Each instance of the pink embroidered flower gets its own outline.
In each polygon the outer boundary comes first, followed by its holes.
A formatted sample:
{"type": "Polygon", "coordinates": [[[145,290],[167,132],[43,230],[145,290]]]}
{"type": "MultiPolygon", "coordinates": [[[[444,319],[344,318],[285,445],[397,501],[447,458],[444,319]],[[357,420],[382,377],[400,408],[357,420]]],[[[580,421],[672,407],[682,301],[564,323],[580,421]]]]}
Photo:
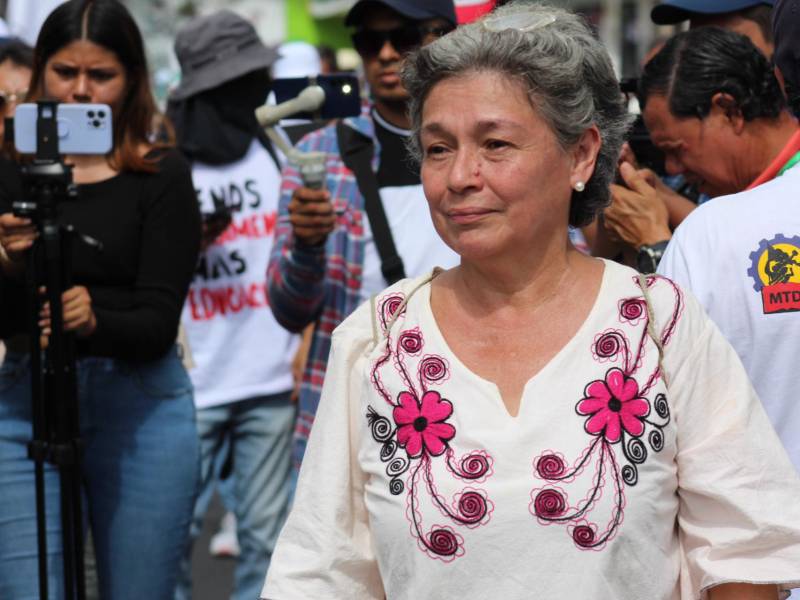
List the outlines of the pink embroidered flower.
{"type": "Polygon", "coordinates": [[[620,369],[614,368],[607,372],[605,380],[596,380],[587,385],[584,398],[577,404],[577,412],[582,415],[592,415],[585,423],[585,430],[592,435],[603,434],[608,442],[615,443],[619,441],[622,428],[635,438],[641,436],[644,430],[643,418],[649,414],[650,406],[647,400],[638,396],[639,391],[637,382],[632,378],[626,376],[620,369]]]}
{"type": "Polygon", "coordinates": [[[455,434],[455,428],[444,421],[452,414],[453,406],[447,399],[442,399],[439,393],[434,391],[428,391],[422,397],[421,403],[417,402],[414,396],[408,392],[401,392],[398,397],[399,405],[394,408],[393,413],[394,420],[398,427],[397,434],[397,440],[400,445],[405,448],[409,456],[413,458],[421,455],[424,447],[431,454],[435,456],[441,455],[447,448],[446,442],[453,438],[455,434]]]}
{"type": "Polygon", "coordinates": [[[619,309],[620,319],[624,322],[630,322],[633,326],[637,325],[642,318],[646,316],[647,312],[646,303],[642,298],[630,298],[619,301],[619,309]]]}

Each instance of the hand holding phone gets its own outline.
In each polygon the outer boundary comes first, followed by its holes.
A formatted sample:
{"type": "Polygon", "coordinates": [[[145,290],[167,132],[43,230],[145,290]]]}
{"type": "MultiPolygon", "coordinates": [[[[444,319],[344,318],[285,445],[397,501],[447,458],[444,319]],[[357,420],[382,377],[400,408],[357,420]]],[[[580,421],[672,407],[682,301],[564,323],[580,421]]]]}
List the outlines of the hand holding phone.
{"type": "Polygon", "coordinates": [[[624,162],[620,165],[619,172],[624,181],[623,185],[611,184],[612,203],[604,210],[605,226],[621,239],[633,247],[638,248],[643,245],[653,244],[670,238],[669,219],[667,208],[656,187],[656,175],[650,170],[642,169],[637,171],[631,164],[624,162]]]}
{"type": "Polygon", "coordinates": [[[328,235],[336,226],[336,215],[330,199],[330,193],[325,189],[314,189],[301,187],[296,189],[288,206],[289,218],[294,234],[298,241],[306,245],[315,246],[324,243],[328,235]]]}

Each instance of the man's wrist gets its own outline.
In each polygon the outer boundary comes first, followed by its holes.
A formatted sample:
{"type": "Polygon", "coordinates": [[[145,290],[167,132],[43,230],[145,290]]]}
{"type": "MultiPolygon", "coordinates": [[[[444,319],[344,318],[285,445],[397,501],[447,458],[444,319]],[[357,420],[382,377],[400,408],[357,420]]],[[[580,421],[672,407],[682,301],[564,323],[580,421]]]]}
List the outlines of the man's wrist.
{"type": "Polygon", "coordinates": [[[663,239],[653,244],[644,244],[639,247],[636,259],[637,270],[642,273],[654,273],[657,268],[669,242],[669,239],[663,239]]]}
{"type": "Polygon", "coordinates": [[[327,235],[311,238],[300,237],[296,235],[294,236],[295,242],[295,247],[306,250],[317,252],[324,250],[327,240],[327,235]]]}
{"type": "Polygon", "coordinates": [[[653,246],[670,240],[672,234],[670,228],[666,227],[655,227],[644,234],[639,241],[638,249],[644,246],[653,246]]]}

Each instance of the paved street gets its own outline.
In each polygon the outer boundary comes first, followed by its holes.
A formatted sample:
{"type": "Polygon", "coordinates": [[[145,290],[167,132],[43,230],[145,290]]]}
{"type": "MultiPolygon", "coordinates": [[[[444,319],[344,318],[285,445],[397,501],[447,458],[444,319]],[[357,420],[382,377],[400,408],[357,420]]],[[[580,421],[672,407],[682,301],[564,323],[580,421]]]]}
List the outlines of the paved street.
{"type": "Polygon", "coordinates": [[[215,497],[211,504],[205,520],[203,530],[193,549],[192,569],[193,591],[192,600],[229,600],[233,581],[234,559],[218,559],[210,557],[208,550],[210,537],[215,533],[224,510],[219,500],[215,497]]]}

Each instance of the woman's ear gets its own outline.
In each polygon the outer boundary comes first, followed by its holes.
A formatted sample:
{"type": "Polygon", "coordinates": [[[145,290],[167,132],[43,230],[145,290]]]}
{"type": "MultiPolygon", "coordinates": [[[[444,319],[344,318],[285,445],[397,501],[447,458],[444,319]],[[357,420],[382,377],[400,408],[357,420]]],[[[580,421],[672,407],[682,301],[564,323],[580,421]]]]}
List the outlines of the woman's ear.
{"type": "Polygon", "coordinates": [[[745,124],[745,120],[741,110],[736,101],[730,94],[722,92],[717,92],[712,96],[709,116],[724,119],[733,129],[737,135],[741,133],[745,124]]]}
{"type": "Polygon", "coordinates": [[[596,125],[593,125],[584,131],[581,137],[574,146],[571,152],[573,160],[570,183],[573,188],[577,182],[585,183],[589,181],[594,171],[597,158],[602,144],[600,132],[596,125]]]}

